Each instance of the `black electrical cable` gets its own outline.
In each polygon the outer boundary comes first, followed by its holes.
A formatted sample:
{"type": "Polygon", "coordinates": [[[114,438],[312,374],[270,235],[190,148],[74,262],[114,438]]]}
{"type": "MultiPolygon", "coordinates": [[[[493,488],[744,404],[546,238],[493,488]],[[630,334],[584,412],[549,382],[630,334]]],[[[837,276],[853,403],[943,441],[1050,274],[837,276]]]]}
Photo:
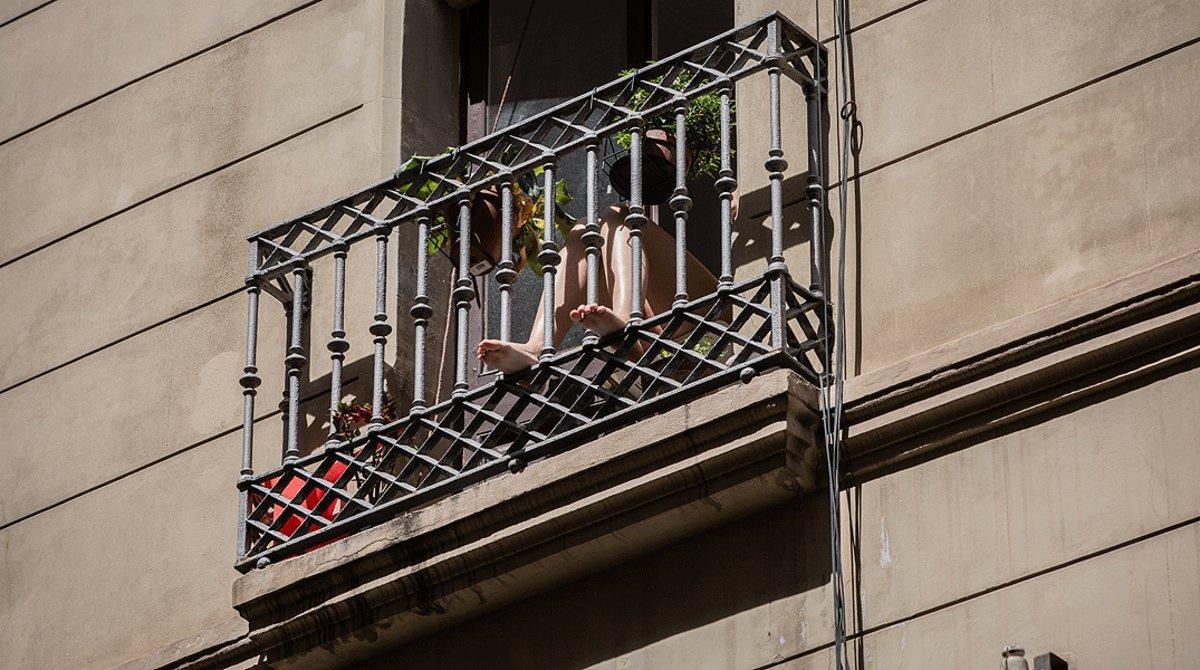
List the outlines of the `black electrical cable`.
{"type": "MultiPolygon", "coordinates": [[[[821,387],[821,410],[826,448],[826,461],[828,480],[831,565],[831,580],[834,604],[834,634],[835,670],[844,670],[846,654],[845,604],[840,535],[840,500],[842,425],[844,415],[845,345],[845,269],[848,208],[847,185],[852,131],[855,127],[855,105],[850,87],[850,75],[847,42],[849,20],[846,0],[835,0],[835,22],[839,83],[837,94],[840,122],[838,168],[839,207],[838,274],[836,293],[833,301],[835,313],[833,361],[827,345],[823,359],[825,369],[821,387]]],[[[820,45],[820,0],[816,2],[817,41],[820,45]]],[[[821,190],[821,212],[826,210],[826,192],[821,190]]],[[[822,321],[824,334],[828,335],[828,311],[822,321]]],[[[817,149],[824,156],[823,147],[817,149]]],[[[824,85],[829,86],[827,76],[824,85]]]]}

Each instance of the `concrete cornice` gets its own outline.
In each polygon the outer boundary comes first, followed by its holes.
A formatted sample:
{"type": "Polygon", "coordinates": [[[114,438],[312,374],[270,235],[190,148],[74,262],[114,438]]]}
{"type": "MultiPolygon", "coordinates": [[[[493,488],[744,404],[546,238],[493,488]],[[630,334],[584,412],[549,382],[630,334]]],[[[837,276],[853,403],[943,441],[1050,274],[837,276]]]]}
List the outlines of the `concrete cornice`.
{"type": "Polygon", "coordinates": [[[847,448],[854,476],[865,477],[936,450],[1053,409],[1196,358],[1200,344],[1200,250],[1083,293],[848,381],[846,391],[847,448]]]}

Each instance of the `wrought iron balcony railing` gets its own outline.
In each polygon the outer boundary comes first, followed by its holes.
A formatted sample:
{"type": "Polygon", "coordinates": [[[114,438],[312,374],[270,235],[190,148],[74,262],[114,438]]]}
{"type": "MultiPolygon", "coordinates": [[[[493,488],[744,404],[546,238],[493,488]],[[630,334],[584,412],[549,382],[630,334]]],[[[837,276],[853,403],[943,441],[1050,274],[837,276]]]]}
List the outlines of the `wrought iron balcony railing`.
{"type": "MultiPolygon", "coordinates": [[[[769,368],[789,367],[819,385],[829,335],[821,258],[825,169],[826,49],[780,14],[774,12],[430,161],[422,177],[437,186],[415,190],[408,176],[389,180],[250,237],[248,339],[243,387],[245,419],[240,494],[238,569],[245,570],[293,555],[393,517],[483,479],[567,449],[589,438],[769,368]],[[552,188],[556,168],[566,155],[584,153],[587,209],[583,219],[588,300],[595,301],[600,249],[598,202],[600,146],[618,132],[629,132],[631,181],[625,222],[630,228],[633,315],[627,327],[603,338],[588,336],[580,348],[556,352],[549,317],[540,358],[531,369],[470,389],[468,382],[468,309],[476,294],[468,265],[473,198],[486,188],[501,194],[504,238],[499,269],[501,339],[509,339],[515,266],[510,228],[515,180],[537,168],[552,188]],[[309,356],[304,340],[316,258],[333,255],[330,405],[334,412],[343,393],[343,362],[349,346],[345,317],[347,251],[372,240],[376,248],[375,316],[368,330],[373,341],[372,424],[362,437],[331,440],[311,454],[301,456],[301,375],[309,356]],[[678,148],[686,141],[685,113],[691,100],[714,93],[720,100],[719,222],[688,221],[685,151],[676,151],[676,183],[669,205],[676,237],[676,300],[669,311],[642,319],[642,227],[648,222],[642,191],[644,122],[657,115],[675,113],[678,148]],[[735,176],[731,158],[731,100],[736,82],[764,72],[769,82],[769,120],[761,130],[742,122],[740,132],[769,132],[770,148],[764,159],[770,190],[771,246],[763,273],[735,283],[731,257],[735,176]],[[282,301],[286,313],[283,457],[281,466],[257,474],[252,471],[260,295],[264,290],[282,301]],[[455,213],[457,264],[454,288],[455,384],[452,398],[431,405],[427,400],[425,350],[431,315],[426,246],[448,208],[455,213]],[[400,226],[416,227],[415,297],[412,310],[412,403],[407,413],[394,421],[384,415],[385,346],[394,332],[387,313],[389,240],[400,226]],[[783,179],[788,168],[782,149],[781,84],[783,76],[803,87],[807,116],[806,189],[812,239],[808,286],[794,282],[784,261],[783,179]],[[703,296],[687,295],[685,236],[690,226],[720,224],[720,276],[715,293],[703,296]]],[[[543,267],[543,299],[552,306],[560,251],[552,225],[545,225],[537,259],[543,267]]],[[[553,198],[546,198],[545,221],[553,221],[553,198]]]]}

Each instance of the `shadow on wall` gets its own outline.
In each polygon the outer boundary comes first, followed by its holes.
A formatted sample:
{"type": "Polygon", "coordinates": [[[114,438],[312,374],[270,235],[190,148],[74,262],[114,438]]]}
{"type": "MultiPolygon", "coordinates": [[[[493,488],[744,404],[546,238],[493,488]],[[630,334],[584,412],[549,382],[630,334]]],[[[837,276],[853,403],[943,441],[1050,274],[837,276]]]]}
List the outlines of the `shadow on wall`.
{"type": "Polygon", "coordinates": [[[374,659],[362,668],[585,668],[660,644],[676,646],[662,652],[674,658],[729,656],[770,660],[784,649],[803,647],[802,631],[817,631],[823,642],[828,630],[829,539],[828,510],[825,495],[809,495],[694,537],[593,576],[506,607],[374,659]],[[723,630],[713,631],[713,624],[723,624],[723,630]],[[761,608],[770,605],[764,620],[761,608]]]}
{"type": "MultiPolygon", "coordinates": [[[[762,272],[765,268],[771,253],[771,219],[769,186],[740,194],[740,208],[739,219],[734,226],[731,255],[736,278],[743,279],[762,272]]],[[[807,171],[785,177],[783,185],[784,252],[789,261],[789,269],[794,280],[805,286],[809,285],[810,272],[808,247],[811,243],[811,229],[804,191],[808,176],[807,171]],[[805,246],[803,252],[797,249],[805,246]]],[[[830,205],[827,201],[822,234],[823,240],[821,257],[825,273],[829,273],[835,230],[830,205]]],[[[828,275],[825,280],[828,286],[828,275]]]]}

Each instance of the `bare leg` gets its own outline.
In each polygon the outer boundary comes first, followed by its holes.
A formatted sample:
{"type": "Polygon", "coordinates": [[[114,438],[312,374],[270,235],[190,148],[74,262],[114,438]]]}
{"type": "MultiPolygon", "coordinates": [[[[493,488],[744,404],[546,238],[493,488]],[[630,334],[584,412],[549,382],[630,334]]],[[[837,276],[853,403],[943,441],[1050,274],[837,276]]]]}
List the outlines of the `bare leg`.
{"type": "MultiPolygon", "coordinates": [[[[570,313],[572,318],[602,336],[620,329],[626,325],[632,312],[632,254],[630,231],[624,220],[628,210],[624,205],[617,205],[608,209],[601,218],[602,230],[605,237],[605,278],[610,289],[611,308],[598,304],[581,305],[570,313]]],[[[675,297],[674,275],[675,253],[675,240],[658,225],[649,223],[643,227],[642,312],[646,318],[671,310],[675,297]]],[[[707,268],[689,253],[686,258],[688,294],[696,298],[715,291],[717,280],[707,268]]],[[[682,328],[676,334],[683,334],[691,328],[682,328]]],[[[641,350],[638,346],[631,353],[635,355],[641,350]]]]}
{"type": "MultiPolygon", "coordinates": [[[[567,238],[562,250],[563,258],[556,275],[553,338],[553,345],[557,348],[571,325],[573,308],[586,300],[586,250],[582,240],[583,231],[577,227],[567,238]]],[[[536,363],[543,345],[544,319],[544,303],[539,301],[538,308],[528,339],[523,343],[486,339],[480,342],[476,358],[489,366],[507,374],[525,369],[536,363]]],[[[599,288],[600,299],[608,299],[608,294],[603,279],[599,288]]]]}
{"type": "MultiPolygon", "coordinates": [[[[646,318],[669,311],[675,299],[674,271],[675,263],[675,239],[657,224],[649,223],[643,226],[642,312],[646,318]]],[[[622,324],[627,321],[632,310],[631,300],[632,262],[629,229],[624,223],[626,208],[619,206],[610,209],[606,216],[609,248],[615,251],[608,265],[609,279],[612,288],[613,310],[622,320],[622,324]]],[[[687,292],[689,296],[696,297],[707,295],[715,291],[717,280],[709,270],[688,252],[686,259],[687,292]]]]}
{"type": "MultiPolygon", "coordinates": [[[[589,330],[603,336],[624,328],[632,312],[632,256],[629,229],[624,220],[628,210],[624,205],[609,207],[601,219],[601,232],[605,240],[602,250],[602,271],[599,276],[598,303],[586,303],[586,250],[582,241],[582,230],[577,228],[568,237],[563,249],[563,261],[556,276],[553,343],[557,348],[573,322],[577,322],[589,330]]],[[[643,226],[642,312],[647,318],[670,310],[674,299],[674,239],[653,223],[643,226]]],[[[521,343],[487,339],[480,342],[477,355],[480,361],[507,374],[525,369],[535,364],[541,350],[545,315],[543,305],[540,301],[528,341],[521,343]]],[[[716,278],[689,253],[687,259],[688,292],[693,296],[705,295],[715,290],[716,278]]],[[[636,355],[640,347],[631,352],[636,355]]]]}

